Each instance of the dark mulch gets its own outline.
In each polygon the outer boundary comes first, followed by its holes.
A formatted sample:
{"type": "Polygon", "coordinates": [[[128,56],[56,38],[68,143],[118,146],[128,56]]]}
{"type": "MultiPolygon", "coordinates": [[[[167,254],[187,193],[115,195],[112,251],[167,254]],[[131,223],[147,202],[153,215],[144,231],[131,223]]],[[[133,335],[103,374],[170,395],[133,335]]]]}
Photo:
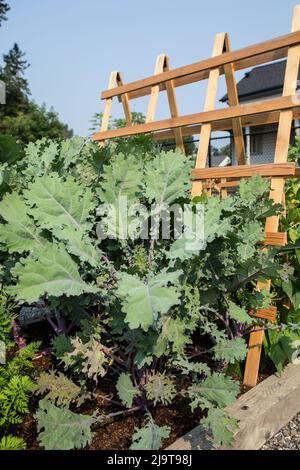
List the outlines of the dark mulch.
{"type": "MultiPolygon", "coordinates": [[[[134,430],[144,425],[147,419],[144,413],[139,412],[126,416],[118,416],[104,423],[95,425],[93,429],[93,440],[88,449],[93,450],[126,450],[130,447],[134,430]]],[[[162,426],[169,426],[171,430],[169,438],[164,441],[164,447],[168,446],[177,439],[197,426],[203,415],[202,411],[191,412],[189,400],[180,395],[171,405],[159,405],[152,409],[151,412],[156,424],[162,426]]],[[[95,395],[93,399],[87,402],[78,408],[71,406],[72,411],[90,415],[97,411],[101,415],[106,415],[123,409],[102,398],[104,396],[117,400],[114,378],[104,377],[94,391],[95,395]]],[[[49,351],[50,339],[53,333],[50,328],[40,328],[32,324],[25,332],[25,336],[28,343],[33,340],[41,340],[45,353],[38,354],[34,362],[34,373],[48,370],[53,367],[58,370],[63,370],[49,351]]],[[[33,396],[30,403],[30,413],[26,415],[22,424],[14,427],[14,434],[24,438],[27,444],[27,450],[40,450],[34,415],[38,407],[39,397],[33,396]]],[[[265,373],[260,375],[259,381],[263,380],[269,375],[265,373]]],[[[240,395],[248,390],[241,384],[240,395]]],[[[235,380],[241,380],[237,375],[231,374],[235,380]]],[[[95,389],[95,384],[91,383],[91,389],[95,389]]],[[[208,363],[210,358],[205,358],[208,363]]]]}
{"type": "MultiPolygon", "coordinates": [[[[128,450],[132,442],[132,438],[135,428],[143,426],[146,422],[145,413],[138,412],[130,415],[113,418],[100,425],[95,425],[93,429],[93,440],[88,449],[93,450],[128,450]]],[[[169,438],[165,440],[164,445],[167,446],[199,424],[200,419],[203,416],[201,412],[192,413],[187,399],[183,397],[179,397],[169,406],[159,405],[152,409],[151,412],[156,424],[160,426],[169,426],[171,430],[169,438]]],[[[97,388],[94,399],[86,403],[79,408],[71,407],[73,411],[76,411],[83,414],[91,414],[97,410],[102,415],[108,414],[112,412],[120,411],[121,408],[112,404],[101,397],[113,396],[111,392],[114,388],[112,380],[104,378],[101,388],[97,388]]],[[[14,426],[14,434],[19,436],[26,440],[28,450],[36,450],[40,449],[36,427],[36,422],[34,415],[38,407],[39,397],[32,397],[30,404],[30,412],[25,417],[21,425],[14,426]]],[[[39,357],[35,362],[36,371],[49,370],[53,365],[51,355],[39,357]]]]}

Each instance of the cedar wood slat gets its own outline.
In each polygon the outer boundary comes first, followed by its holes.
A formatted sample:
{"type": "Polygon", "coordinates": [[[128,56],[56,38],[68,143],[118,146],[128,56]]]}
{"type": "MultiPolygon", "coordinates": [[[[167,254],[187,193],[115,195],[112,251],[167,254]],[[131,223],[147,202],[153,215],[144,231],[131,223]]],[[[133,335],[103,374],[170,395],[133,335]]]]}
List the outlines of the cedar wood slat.
{"type": "MultiPolygon", "coordinates": [[[[200,130],[199,143],[195,166],[197,168],[205,168],[209,151],[209,146],[211,137],[212,123],[208,122],[202,125],[200,130]]],[[[206,96],[204,106],[204,112],[208,112],[215,109],[219,79],[220,75],[218,67],[214,69],[210,70],[207,86],[206,96]]],[[[226,33],[220,33],[216,35],[212,55],[214,57],[219,55],[225,52],[225,41],[226,33]]],[[[202,193],[202,183],[199,181],[193,181],[191,193],[193,198],[194,197],[202,193]]]]}
{"type": "MultiPolygon", "coordinates": [[[[253,116],[245,116],[241,117],[242,127],[252,127],[270,124],[278,123],[279,117],[280,112],[277,111],[253,116]]],[[[232,120],[224,120],[220,121],[212,122],[212,131],[229,131],[232,127],[232,120]]],[[[153,138],[155,141],[168,140],[173,137],[173,131],[168,130],[164,131],[159,131],[153,134],[153,138]]],[[[200,133],[201,125],[197,125],[187,126],[182,128],[182,132],[183,136],[192,136],[200,133]]],[[[294,108],[293,111],[293,119],[300,119],[300,108],[294,108]]]]}
{"type": "MultiPolygon", "coordinates": [[[[254,332],[250,334],[249,344],[249,348],[246,360],[243,385],[253,387],[257,384],[262,346],[264,336],[264,332],[254,332]]],[[[280,164],[287,161],[288,157],[288,152],[292,125],[293,113],[289,110],[280,113],[274,161],[275,164],[280,164]]],[[[296,92],[297,88],[297,81],[299,69],[300,49],[300,45],[295,45],[289,48],[285,72],[283,92],[283,96],[288,96],[296,92]]],[[[285,182],[283,178],[277,177],[271,179],[271,187],[270,198],[276,203],[282,203],[284,196],[284,186],[285,182]]],[[[279,227],[279,216],[273,216],[266,219],[265,232],[277,232],[279,227]]],[[[292,32],[300,31],[300,4],[294,8],[292,24],[292,32]]],[[[268,281],[264,283],[258,282],[257,287],[258,291],[264,288],[270,290],[272,282],[268,281]]]]}
{"type": "Polygon", "coordinates": [[[277,176],[277,177],[286,176],[292,177],[296,175],[296,164],[292,162],[290,163],[279,163],[255,165],[245,165],[222,167],[196,168],[192,170],[191,175],[197,180],[203,180],[217,178],[241,178],[250,177],[256,174],[266,177],[277,176]]]}
{"type": "MultiPolygon", "coordinates": [[[[234,63],[235,67],[235,70],[237,70],[236,62],[280,49],[299,44],[300,42],[300,32],[297,31],[292,33],[254,45],[249,46],[232,52],[228,52],[221,55],[197,62],[196,63],[174,69],[157,75],[150,76],[141,80],[138,80],[111,90],[106,90],[102,92],[101,99],[105,99],[120,95],[124,93],[128,93],[147,87],[152,87],[168,80],[172,80],[198,72],[210,70],[227,64],[234,63]]],[[[173,86],[176,86],[175,81],[173,86]]]]}
{"type": "Polygon", "coordinates": [[[298,103],[299,100],[298,95],[292,95],[264,101],[252,104],[242,105],[211,111],[202,112],[175,118],[166,119],[154,122],[132,126],[127,126],[122,128],[114,129],[96,133],[93,136],[93,140],[98,141],[118,137],[122,137],[152,132],[179,127],[202,123],[202,124],[225,119],[231,119],[239,117],[258,114],[275,111],[292,109],[300,105],[298,103]]]}

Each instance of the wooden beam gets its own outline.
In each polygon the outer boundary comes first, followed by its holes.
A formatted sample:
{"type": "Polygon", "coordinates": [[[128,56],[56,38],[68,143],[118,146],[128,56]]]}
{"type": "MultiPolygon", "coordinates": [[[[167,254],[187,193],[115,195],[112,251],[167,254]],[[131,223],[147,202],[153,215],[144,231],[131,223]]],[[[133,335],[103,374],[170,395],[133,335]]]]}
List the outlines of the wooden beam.
{"type": "MultiPolygon", "coordinates": [[[[287,56],[288,48],[283,48],[278,50],[252,57],[242,60],[233,63],[234,70],[237,71],[274,61],[286,58],[287,56]]],[[[175,88],[189,84],[198,82],[209,78],[209,70],[204,71],[198,72],[185,76],[177,78],[173,82],[175,88]]],[[[146,87],[128,93],[129,100],[136,99],[150,94],[151,87],[146,87]]],[[[166,85],[164,82],[159,84],[160,91],[164,91],[166,89],[166,85]]],[[[224,66],[220,66],[220,75],[224,75],[224,66]]]]}
{"type": "MultiPolygon", "coordinates": [[[[113,98],[108,98],[106,101],[102,118],[101,127],[100,132],[104,132],[108,130],[110,116],[111,112],[112,102],[113,98]]],[[[131,114],[129,102],[127,93],[121,95],[121,100],[126,120],[127,126],[131,125],[131,114]]],[[[123,86],[123,81],[121,76],[118,71],[113,71],[110,76],[108,88],[113,90],[117,86],[123,86]]],[[[104,140],[98,144],[102,147],[104,144],[104,140]]]]}
{"type": "Polygon", "coordinates": [[[295,364],[289,364],[280,375],[276,374],[272,375],[263,381],[253,389],[243,395],[232,405],[226,409],[229,415],[235,417],[239,423],[239,428],[235,435],[234,444],[234,449],[238,450],[245,449],[258,449],[296,416],[300,409],[300,366],[295,364]]]}
{"type": "Polygon", "coordinates": [[[254,312],[250,312],[250,315],[256,318],[259,318],[267,320],[273,322],[275,322],[277,313],[277,308],[273,306],[268,308],[262,309],[258,309],[258,310],[254,312]]]}
{"type": "MultiPolygon", "coordinates": [[[[213,189],[215,188],[218,191],[222,189],[223,188],[234,188],[240,185],[240,180],[238,179],[231,179],[228,181],[224,179],[224,181],[219,178],[214,178],[212,179],[208,179],[207,182],[203,183],[203,188],[206,189],[210,188],[213,189]]],[[[296,169],[295,174],[291,175],[285,175],[284,178],[287,179],[294,178],[299,178],[300,176],[300,170],[296,169]]],[[[277,244],[281,246],[281,243],[275,243],[275,236],[277,232],[268,232],[269,234],[273,234],[274,245],[278,245],[277,244]]],[[[271,180],[271,177],[267,178],[271,180]]],[[[273,244],[271,243],[267,243],[271,245],[273,244]]]]}
{"type": "MultiPolygon", "coordinates": [[[[121,95],[121,100],[125,116],[126,122],[128,126],[132,124],[132,116],[129,103],[128,94],[127,95],[126,93],[121,95]]],[[[118,73],[117,76],[117,85],[119,86],[123,86],[123,81],[120,73],[118,73]]]]}
{"type": "MultiPolygon", "coordinates": [[[[212,127],[211,122],[208,122],[202,125],[199,138],[199,143],[196,161],[195,168],[205,168],[208,154],[212,127]]],[[[218,84],[220,74],[218,68],[217,68],[210,71],[207,87],[206,97],[204,107],[204,112],[206,112],[214,110],[217,96],[218,84]]],[[[225,42],[225,33],[220,33],[216,35],[212,56],[215,57],[223,53],[225,42]]],[[[192,186],[192,197],[194,197],[201,194],[202,188],[202,183],[199,181],[193,181],[192,186]]]]}
{"type": "MultiPolygon", "coordinates": [[[[159,86],[157,85],[152,87],[150,97],[146,119],[146,124],[154,121],[156,111],[159,92],[159,86]]],[[[170,112],[172,118],[177,118],[179,114],[173,85],[173,81],[168,81],[166,84],[166,88],[169,106],[170,112]]],[[[165,70],[170,70],[169,58],[164,54],[160,54],[157,58],[154,75],[156,75],[163,72],[165,70]]],[[[180,150],[185,155],[185,150],[183,142],[182,133],[180,128],[174,128],[173,135],[175,138],[176,145],[180,150]]]]}
{"type": "MultiPolygon", "coordinates": [[[[108,129],[111,110],[112,104],[112,98],[108,98],[106,101],[102,118],[100,132],[104,132],[108,129]]],[[[117,71],[112,71],[110,77],[108,87],[108,89],[112,89],[116,86],[118,73],[117,71]]]]}
{"type": "Polygon", "coordinates": [[[266,232],[265,235],[265,239],[264,243],[265,245],[276,246],[284,246],[288,243],[287,234],[286,232],[266,232]]]}
{"type": "Polygon", "coordinates": [[[290,163],[285,163],[253,165],[245,165],[225,167],[201,168],[192,170],[191,175],[197,180],[202,180],[224,178],[246,178],[258,174],[264,177],[279,176],[287,176],[291,177],[295,176],[296,170],[296,164],[292,162],[290,163]]]}
{"type": "MultiPolygon", "coordinates": [[[[152,87],[148,107],[146,118],[146,123],[149,123],[154,121],[157,106],[157,102],[159,93],[159,87],[160,86],[156,85],[152,87]]],[[[162,54],[158,55],[158,56],[156,61],[154,75],[162,74],[164,66],[165,56],[166,55],[162,54]]]]}
{"type": "MultiPolygon", "coordinates": [[[[274,161],[276,165],[287,161],[293,115],[290,109],[280,113],[275,155],[274,161]]],[[[251,387],[256,385],[258,376],[260,361],[261,348],[264,337],[264,333],[260,337],[255,333],[250,334],[249,344],[257,343],[256,346],[249,349],[247,356],[245,369],[244,384],[251,387]]],[[[294,47],[290,47],[288,52],[283,91],[283,97],[294,94],[297,89],[297,83],[300,59],[300,44],[294,47]]],[[[275,203],[282,203],[284,195],[284,178],[276,177],[271,180],[271,197],[275,203]]],[[[277,215],[267,218],[265,232],[277,232],[279,227],[279,218],[277,215]]],[[[295,33],[300,31],[300,5],[297,5],[294,9],[292,25],[292,31],[295,33]]],[[[269,280],[264,285],[258,282],[258,288],[261,289],[264,287],[270,290],[271,284],[269,280]]]]}
{"type": "MultiPolygon", "coordinates": [[[[293,117],[291,110],[281,112],[280,115],[274,161],[274,162],[279,163],[287,161],[293,117]]],[[[285,74],[283,93],[283,96],[288,96],[295,93],[297,89],[297,84],[300,60],[300,45],[297,46],[292,48],[291,47],[288,53],[285,74]]],[[[282,203],[284,191],[284,180],[280,179],[273,179],[271,183],[271,197],[275,202],[282,203]]],[[[279,216],[274,216],[267,219],[266,226],[266,231],[274,231],[278,230],[279,222],[279,216]]],[[[300,30],[300,5],[297,5],[294,10],[292,29],[294,31],[300,30]]]]}
{"type": "MultiPolygon", "coordinates": [[[[236,158],[238,165],[242,165],[246,164],[245,149],[242,124],[241,118],[237,118],[232,120],[232,128],[234,137],[235,149],[236,158]]],[[[228,100],[229,106],[238,106],[239,102],[238,93],[235,78],[234,71],[234,67],[232,63],[224,65],[224,69],[227,88],[228,100]]],[[[227,51],[231,50],[230,40],[228,34],[226,34],[225,39],[225,46],[227,51]]]]}
{"type": "MultiPolygon", "coordinates": [[[[252,127],[271,124],[278,123],[280,114],[280,112],[276,111],[275,112],[271,112],[253,116],[245,116],[241,117],[242,127],[252,127]]],[[[232,119],[228,120],[224,120],[215,122],[212,123],[212,131],[228,131],[232,129],[232,119]]],[[[201,125],[193,125],[182,128],[182,132],[183,136],[191,136],[199,134],[201,129],[201,125]]],[[[156,141],[167,140],[172,139],[173,131],[168,130],[164,131],[160,131],[153,134],[153,139],[156,141]]],[[[293,119],[297,119],[300,118],[300,108],[293,108],[293,119]]]]}
{"type": "Polygon", "coordinates": [[[219,191],[223,188],[233,188],[239,186],[240,182],[240,180],[225,181],[219,179],[219,178],[215,178],[217,179],[210,180],[207,182],[203,183],[203,189],[209,189],[207,188],[215,189],[218,191],[219,191]]]}
{"type": "Polygon", "coordinates": [[[300,43],[300,32],[298,31],[277,38],[231,52],[226,53],[219,56],[197,62],[196,63],[174,69],[170,71],[136,81],[115,89],[103,91],[101,97],[103,99],[111,98],[122,94],[149,87],[152,87],[166,81],[175,79],[203,71],[207,71],[228,64],[233,63],[236,70],[236,62],[247,59],[274,51],[291,46],[296,45],[300,43]]]}
{"type": "MultiPolygon", "coordinates": [[[[169,106],[170,112],[172,118],[176,118],[179,116],[178,107],[175,94],[173,80],[166,82],[166,88],[169,106]]],[[[182,132],[182,128],[175,128],[173,132],[174,132],[176,147],[185,155],[185,150],[182,132]]],[[[164,71],[170,71],[170,62],[168,56],[165,56],[164,67],[164,71]]]]}
{"type": "Polygon", "coordinates": [[[215,121],[220,121],[224,119],[231,119],[239,117],[252,115],[288,109],[292,109],[298,106],[297,97],[298,96],[294,95],[274,99],[256,103],[241,105],[233,107],[198,113],[180,117],[162,120],[145,124],[131,126],[95,133],[92,140],[99,141],[113,138],[154,132],[166,129],[172,129],[200,123],[203,124],[215,121]]]}
{"type": "MultiPolygon", "coordinates": [[[[300,365],[289,364],[284,370],[281,375],[276,374],[272,375],[257,385],[254,389],[250,390],[243,394],[230,406],[225,409],[230,417],[235,418],[239,424],[238,428],[235,432],[232,450],[258,450],[271,438],[300,412],[300,365]]],[[[209,449],[222,450],[219,446],[213,446],[211,435],[204,427],[200,425],[193,429],[185,435],[181,437],[164,450],[168,452],[181,450],[184,451],[209,449]]]]}

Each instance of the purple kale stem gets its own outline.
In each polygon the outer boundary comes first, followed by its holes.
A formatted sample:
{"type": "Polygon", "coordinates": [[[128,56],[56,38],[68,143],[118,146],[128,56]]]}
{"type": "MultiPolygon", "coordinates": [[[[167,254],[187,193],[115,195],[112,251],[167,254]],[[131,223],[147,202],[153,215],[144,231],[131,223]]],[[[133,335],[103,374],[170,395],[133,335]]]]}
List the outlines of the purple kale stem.
{"type": "Polygon", "coordinates": [[[65,318],[63,318],[60,314],[56,314],[57,324],[53,321],[51,317],[47,316],[46,318],[48,322],[51,326],[57,335],[62,334],[66,335],[66,337],[74,326],[74,324],[72,320],[68,326],[66,324],[65,318]]]}
{"type": "Polygon", "coordinates": [[[116,361],[116,362],[115,366],[119,367],[119,368],[123,373],[123,370],[127,370],[125,364],[124,366],[124,361],[114,354],[112,354],[109,350],[109,349],[102,345],[101,350],[107,357],[110,357],[116,361]]]}
{"type": "Polygon", "coordinates": [[[125,371],[123,370],[127,370],[126,369],[122,369],[118,364],[113,364],[115,365],[110,364],[112,365],[109,365],[109,368],[113,371],[118,375],[119,375],[125,371]]]}
{"type": "Polygon", "coordinates": [[[116,272],[117,272],[116,269],[112,263],[105,254],[102,254],[102,258],[108,266],[110,268],[110,272],[112,276],[113,278],[116,272]]]}
{"type": "Polygon", "coordinates": [[[157,370],[158,372],[162,372],[164,368],[164,362],[162,356],[158,359],[157,370]]]}
{"type": "Polygon", "coordinates": [[[133,362],[133,354],[131,350],[128,354],[128,356],[126,362],[126,366],[127,370],[130,370],[131,366],[131,365],[133,362]]]}
{"type": "Polygon", "coordinates": [[[139,405],[133,407],[122,411],[111,413],[110,414],[105,416],[105,418],[110,418],[126,414],[133,413],[133,412],[141,410],[142,407],[139,405]]]}
{"type": "Polygon", "coordinates": [[[127,359],[127,355],[123,353],[121,349],[120,350],[119,348],[118,353],[121,357],[124,363],[127,359]]]}
{"type": "Polygon", "coordinates": [[[61,334],[60,333],[60,331],[58,327],[54,322],[49,316],[45,317],[47,318],[47,320],[51,326],[54,330],[57,335],[61,334]]]}
{"type": "Polygon", "coordinates": [[[272,326],[259,328],[257,329],[247,330],[241,333],[241,336],[243,336],[256,332],[266,331],[271,330],[281,330],[283,326],[279,325],[276,327],[272,326]]]}
{"type": "Polygon", "coordinates": [[[68,328],[67,326],[65,317],[58,312],[56,315],[57,323],[59,331],[67,336],[70,330],[74,324],[71,322],[68,328]]]}
{"type": "Polygon", "coordinates": [[[135,386],[138,387],[138,384],[135,373],[135,367],[133,362],[132,365],[131,370],[133,381],[135,386]]]}
{"type": "Polygon", "coordinates": [[[19,349],[22,349],[26,347],[26,342],[25,338],[21,335],[20,328],[20,327],[16,319],[13,319],[12,322],[12,326],[13,336],[16,343],[18,345],[19,349]]]}
{"type": "Polygon", "coordinates": [[[67,335],[69,334],[71,330],[74,326],[75,325],[73,321],[72,320],[66,329],[66,335],[67,335]]]}
{"type": "Polygon", "coordinates": [[[189,356],[188,355],[188,359],[191,359],[204,354],[210,353],[214,351],[214,348],[210,348],[212,349],[205,349],[189,356]]]}
{"type": "Polygon", "coordinates": [[[65,333],[66,331],[66,325],[64,317],[61,316],[60,313],[58,313],[56,314],[57,324],[59,329],[61,333],[65,333]]]}
{"type": "Polygon", "coordinates": [[[228,312],[226,312],[226,318],[224,319],[222,315],[218,313],[216,309],[204,306],[199,308],[200,311],[207,311],[213,313],[225,326],[226,327],[229,338],[232,339],[234,338],[233,332],[231,330],[229,323],[229,319],[228,312]]]}
{"type": "Polygon", "coordinates": [[[104,396],[102,395],[98,395],[98,397],[111,403],[117,405],[121,407],[126,408],[126,406],[122,404],[122,403],[104,396]]]}

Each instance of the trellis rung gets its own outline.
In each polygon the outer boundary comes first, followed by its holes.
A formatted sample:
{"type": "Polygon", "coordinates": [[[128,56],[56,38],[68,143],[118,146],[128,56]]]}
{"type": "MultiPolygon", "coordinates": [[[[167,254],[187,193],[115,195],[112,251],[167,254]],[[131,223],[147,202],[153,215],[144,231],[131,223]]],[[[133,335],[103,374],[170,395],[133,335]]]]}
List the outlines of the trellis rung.
{"type": "Polygon", "coordinates": [[[264,245],[275,246],[284,246],[286,245],[288,241],[286,232],[266,232],[265,235],[264,245]]]}
{"type": "Polygon", "coordinates": [[[238,178],[236,179],[251,177],[258,174],[264,177],[296,177],[296,163],[274,163],[272,164],[250,165],[244,165],[225,167],[203,168],[195,168],[191,173],[195,180],[200,180],[230,178],[238,178]]]}
{"type": "MultiPolygon", "coordinates": [[[[220,67],[232,63],[235,65],[235,71],[239,61],[254,58],[259,61],[259,56],[263,54],[299,44],[300,42],[300,30],[286,35],[241,49],[232,52],[228,52],[220,55],[185,66],[132,82],[115,89],[109,89],[102,92],[101,99],[107,99],[124,93],[128,93],[149,87],[153,87],[169,80],[173,80],[192,75],[198,72],[208,72],[212,69],[220,67]]],[[[243,68],[251,66],[248,63],[242,64],[243,68]]],[[[190,83],[186,79],[183,84],[190,83]]],[[[251,67],[257,62],[252,61],[251,67]]],[[[272,55],[268,60],[274,60],[272,55]]],[[[205,74],[203,78],[208,78],[205,74]]]]}
{"type": "Polygon", "coordinates": [[[277,309],[275,306],[271,306],[271,307],[263,309],[259,309],[254,312],[250,312],[250,315],[256,318],[259,318],[271,321],[271,322],[275,322],[277,313],[277,309]]]}

